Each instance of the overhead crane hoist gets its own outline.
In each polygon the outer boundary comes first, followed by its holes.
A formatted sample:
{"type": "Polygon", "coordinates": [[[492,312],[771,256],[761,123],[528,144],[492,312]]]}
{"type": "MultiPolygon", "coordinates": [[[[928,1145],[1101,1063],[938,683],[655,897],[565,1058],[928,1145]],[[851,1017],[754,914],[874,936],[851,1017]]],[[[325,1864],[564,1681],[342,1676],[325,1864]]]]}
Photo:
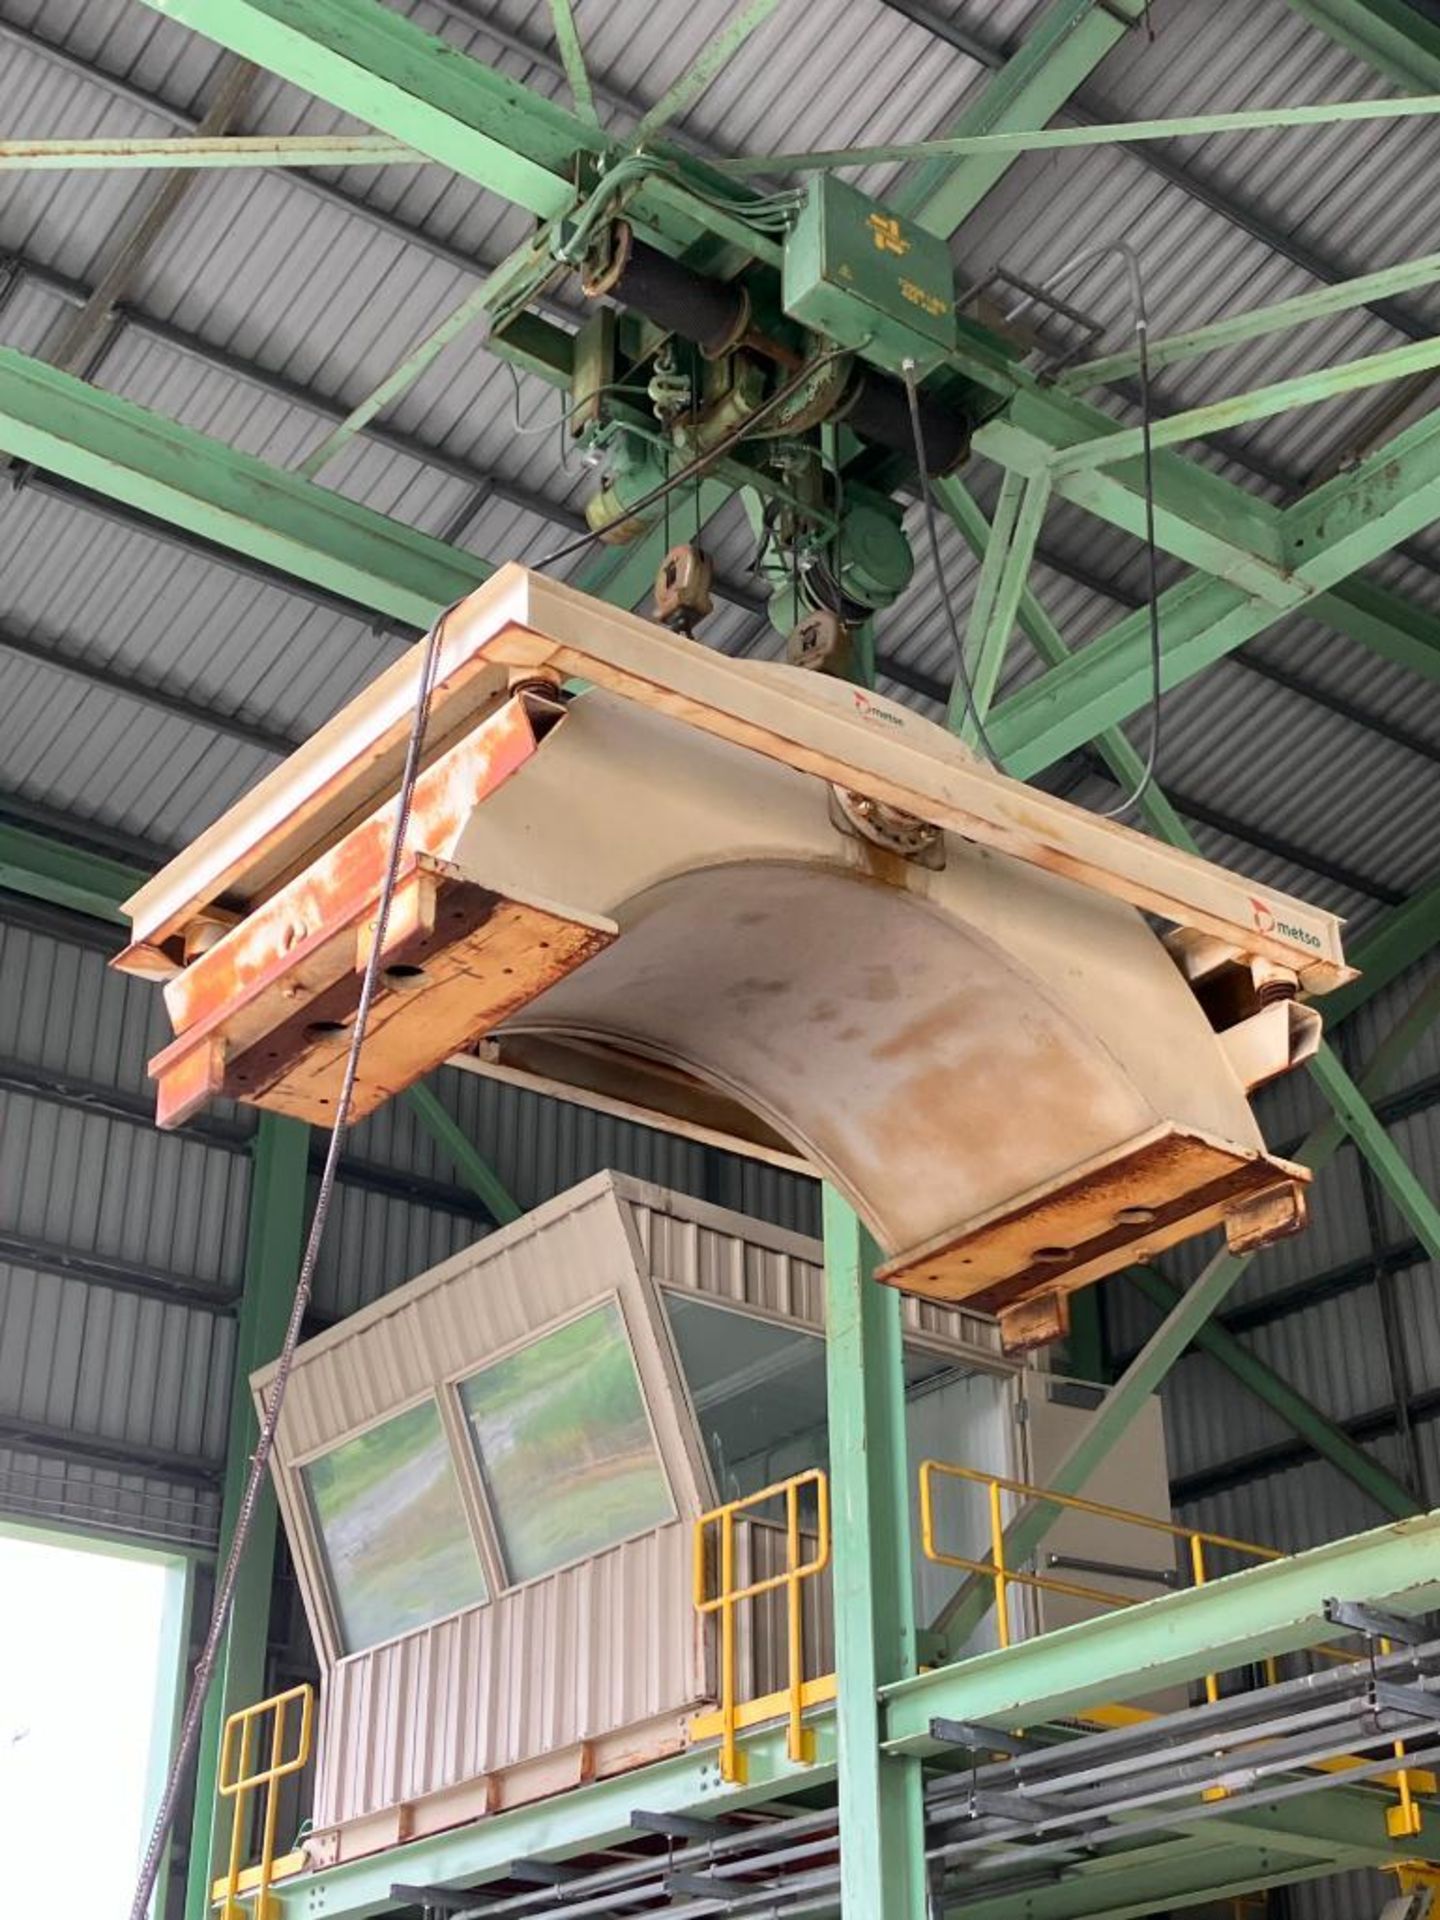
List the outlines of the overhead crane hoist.
{"type": "MultiPolygon", "coordinates": [[[[850,631],[903,593],[915,564],[893,488],[913,468],[918,437],[931,473],[946,474],[964,459],[987,396],[962,377],[915,392],[915,415],[907,388],[938,368],[959,337],[952,273],[945,243],[830,176],[802,189],[729,206],[730,218],[784,231],[783,247],[730,280],[709,275],[647,243],[625,216],[626,197],[646,176],[634,162],[623,162],[597,186],[575,220],[552,229],[549,246],[557,266],[573,264],[592,313],[574,341],[568,428],[602,475],[585,513],[592,532],[610,545],[634,542],[670,515],[683,522],[686,477],[732,459],[758,543],[755,568],[770,589],[772,622],[789,637],[791,662],[845,675],[851,663],[850,631]]],[[[709,608],[707,564],[694,545],[682,541],[662,567],[656,595],[661,617],[687,631],[709,608]]],[[[987,351],[1016,351],[975,328],[987,351]]],[[[503,351],[504,314],[495,333],[503,351]]]]}
{"type": "MultiPolygon", "coordinates": [[[[1218,1224],[1235,1248],[1251,1248],[1301,1225],[1306,1170],[1267,1154],[1245,1096],[1314,1051],[1320,1017],[1305,1001],[1349,979],[1335,918],[995,772],[948,731],[867,690],[783,665],[729,659],[536,573],[508,566],[444,618],[437,640],[424,769],[416,785],[353,1109],[358,1118],[446,1059],[822,1173],[855,1205],[890,1258],[880,1277],[905,1290],[998,1313],[1009,1346],[1030,1346],[1064,1332],[1067,1294],[1122,1265],[1218,1224]]],[[[128,902],[134,939],[117,964],[162,980],[176,1039],[154,1061],[161,1124],[175,1125],[220,1095],[324,1123],[334,1114],[395,822],[396,790],[422,664],[414,653],[391,668],[128,902]]]]}

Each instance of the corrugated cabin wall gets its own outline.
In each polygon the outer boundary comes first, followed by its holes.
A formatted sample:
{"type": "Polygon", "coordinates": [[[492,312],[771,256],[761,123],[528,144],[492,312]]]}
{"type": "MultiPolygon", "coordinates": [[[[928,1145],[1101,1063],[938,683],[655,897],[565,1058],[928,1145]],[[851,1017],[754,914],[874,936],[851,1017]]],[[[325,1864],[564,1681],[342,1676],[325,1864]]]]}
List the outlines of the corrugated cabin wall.
{"type": "MultiPolygon", "coordinates": [[[[102,924],[0,895],[0,1513],[103,1529],[160,1543],[210,1547],[217,1532],[234,1348],[234,1312],[244,1273],[253,1114],[222,1105],[176,1134],[157,1131],[145,1063],[169,1038],[159,992],[106,966],[119,938],[102,924]]],[[[620,1170],[809,1234],[819,1231],[816,1183],[703,1145],[446,1069],[435,1090],[525,1209],[607,1167],[620,1170]]],[[[489,1232],[490,1217],[404,1101],[395,1101],[354,1130],[316,1280],[316,1322],[343,1317],[489,1232]]]]}

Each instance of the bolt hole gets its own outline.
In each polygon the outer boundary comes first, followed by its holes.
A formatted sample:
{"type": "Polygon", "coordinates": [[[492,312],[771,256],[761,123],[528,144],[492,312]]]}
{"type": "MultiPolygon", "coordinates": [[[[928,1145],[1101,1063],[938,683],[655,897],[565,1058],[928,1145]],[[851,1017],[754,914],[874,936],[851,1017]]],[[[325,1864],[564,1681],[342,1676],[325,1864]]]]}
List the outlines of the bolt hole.
{"type": "Polygon", "coordinates": [[[1031,1257],[1034,1262],[1044,1264],[1058,1264],[1070,1260],[1073,1251],[1070,1247],[1054,1246],[1044,1246],[1034,1250],[1031,1257]]]}
{"type": "Polygon", "coordinates": [[[424,971],[422,967],[409,963],[397,963],[383,969],[382,977],[386,985],[395,990],[401,991],[413,988],[424,979],[424,971]]]}
{"type": "Polygon", "coordinates": [[[1152,1223],[1157,1216],[1154,1208],[1137,1205],[1124,1207],[1118,1210],[1115,1217],[1117,1223],[1127,1225],[1142,1225],[1152,1223]]]}
{"type": "Polygon", "coordinates": [[[306,1037],[314,1041],[345,1031],[345,1023],[341,1021],[323,1019],[309,1023],[305,1030],[306,1037]]]}

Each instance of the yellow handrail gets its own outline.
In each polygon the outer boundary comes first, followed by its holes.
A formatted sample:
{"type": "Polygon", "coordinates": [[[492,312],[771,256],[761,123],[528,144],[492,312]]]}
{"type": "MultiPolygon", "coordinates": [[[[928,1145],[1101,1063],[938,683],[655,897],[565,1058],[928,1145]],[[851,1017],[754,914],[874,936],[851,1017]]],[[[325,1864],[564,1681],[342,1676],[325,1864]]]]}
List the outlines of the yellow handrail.
{"type": "MultiPolygon", "coordinates": [[[[779,1692],[748,1703],[748,1719],[765,1717],[765,1709],[785,1710],[788,1718],[787,1752],[792,1760],[803,1763],[812,1757],[813,1738],[801,1724],[807,1693],[804,1673],[803,1583],[823,1573],[830,1560],[830,1529],[827,1475],[814,1468],[708,1511],[696,1520],[693,1538],[694,1606],[701,1615],[720,1614],[720,1704],[718,1718],[721,1775],[728,1783],[744,1780],[744,1761],[737,1748],[741,1709],[736,1697],[736,1607],[784,1587],[787,1599],[787,1686],[779,1692]],[[786,1561],[783,1571],[735,1587],[735,1515],[784,1497],[786,1561]],[[808,1560],[801,1556],[800,1495],[807,1486],[815,1489],[817,1513],[815,1550],[808,1560]],[[713,1532],[718,1529],[719,1587],[714,1594],[709,1593],[713,1532]]],[[[709,1729],[710,1716],[697,1716],[691,1731],[701,1734],[709,1729]]]]}
{"type": "MultiPolygon", "coordinates": [[[[1119,1522],[1188,1542],[1191,1578],[1196,1587],[1205,1585],[1210,1573],[1204,1548],[1213,1547],[1269,1563],[1286,1557],[1280,1550],[1056,1491],[988,1472],[927,1459],[918,1470],[923,1552],[930,1561],[970,1572],[991,1580],[997,1612],[997,1637],[1002,1648],[1011,1644],[1006,1593],[1013,1583],[1117,1607],[1135,1605],[1142,1597],[1026,1571],[1006,1565],[1002,1491],[1119,1522]],[[937,1546],[934,1513],[934,1480],[937,1475],[987,1488],[991,1561],[981,1561],[943,1551],[937,1546]]],[[[1404,1768],[1405,1745],[1397,1739],[1393,1753],[1402,1764],[1393,1777],[1399,1803],[1387,1812],[1387,1826],[1392,1838],[1408,1837],[1421,1831],[1421,1815],[1413,1797],[1417,1777],[1404,1768]]],[[[1204,1675],[1205,1696],[1211,1703],[1219,1699],[1218,1676],[1211,1673],[1204,1675]]],[[[1354,1657],[1335,1647],[1320,1645],[1311,1650],[1327,1658],[1344,1660],[1354,1657]]],[[[1269,1680],[1274,1684],[1277,1665],[1271,1656],[1264,1663],[1269,1680]]]]}
{"type": "Polygon", "coordinates": [[[301,1770],[310,1758],[314,1713],[314,1690],[307,1682],[234,1713],[225,1721],[219,1760],[218,1794],[233,1801],[228,1871],[214,1886],[213,1898],[220,1907],[220,1920],[271,1920],[276,1910],[270,1895],[277,1864],[275,1850],[279,1781],[301,1770]],[[259,1863],[254,1868],[243,1868],[241,1862],[253,1797],[263,1787],[265,1791],[259,1863]],[[252,1770],[252,1736],[265,1715],[272,1715],[268,1762],[252,1770]],[[293,1754],[285,1754],[289,1707],[298,1700],[300,1707],[296,1745],[293,1754]],[[242,1890],[255,1896],[248,1917],[237,1896],[242,1890]],[[239,1736],[238,1759],[234,1751],[237,1729],[239,1736]]]}

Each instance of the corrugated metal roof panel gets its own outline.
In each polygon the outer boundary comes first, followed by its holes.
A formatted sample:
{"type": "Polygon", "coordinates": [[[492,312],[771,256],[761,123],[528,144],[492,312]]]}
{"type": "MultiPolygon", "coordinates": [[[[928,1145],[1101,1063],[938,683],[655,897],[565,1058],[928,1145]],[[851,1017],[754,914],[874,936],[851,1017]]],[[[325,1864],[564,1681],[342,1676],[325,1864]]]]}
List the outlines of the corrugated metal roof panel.
{"type": "Polygon", "coordinates": [[[0,1423],[32,1421],[55,1432],[70,1430],[82,1439],[156,1449],[219,1466],[223,1461],[229,1410],[229,1382],[234,1350],[234,1321],[214,1312],[65,1278],[9,1262],[0,1264],[0,1423]]]}
{"type": "Polygon", "coordinates": [[[168,1480],[160,1472],[138,1472],[16,1446],[0,1446],[0,1508],[7,1514],[156,1544],[213,1549],[219,1528],[220,1500],[219,1492],[188,1481],[168,1480]]]}

